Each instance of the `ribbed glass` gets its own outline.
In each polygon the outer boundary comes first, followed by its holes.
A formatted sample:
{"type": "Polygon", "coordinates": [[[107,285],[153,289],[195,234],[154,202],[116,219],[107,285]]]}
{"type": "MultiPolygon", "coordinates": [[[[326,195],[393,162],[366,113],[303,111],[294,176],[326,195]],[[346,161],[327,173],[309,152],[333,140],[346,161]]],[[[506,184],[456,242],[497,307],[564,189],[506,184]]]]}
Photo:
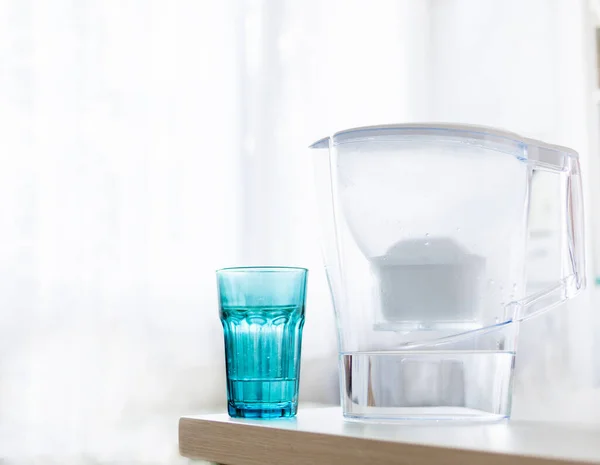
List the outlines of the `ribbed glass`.
{"type": "Polygon", "coordinates": [[[262,418],[292,417],[297,411],[302,333],[304,323],[307,270],[302,268],[276,267],[249,267],[245,268],[228,268],[217,271],[220,306],[220,316],[224,331],[228,403],[228,412],[231,417],[262,418]]]}

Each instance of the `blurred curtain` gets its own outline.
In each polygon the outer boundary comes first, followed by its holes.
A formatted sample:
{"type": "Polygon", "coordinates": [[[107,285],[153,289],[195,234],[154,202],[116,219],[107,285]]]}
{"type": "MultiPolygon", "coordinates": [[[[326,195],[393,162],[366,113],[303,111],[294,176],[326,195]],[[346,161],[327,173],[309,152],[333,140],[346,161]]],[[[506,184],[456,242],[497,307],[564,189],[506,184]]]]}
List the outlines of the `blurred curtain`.
{"type": "MultiPolygon", "coordinates": [[[[556,0],[383,0],[279,1],[253,0],[201,1],[0,0],[0,457],[11,463],[177,463],[176,420],[183,413],[222,409],[225,395],[221,331],[217,316],[214,268],[239,264],[290,264],[310,267],[309,296],[303,353],[301,400],[332,403],[337,400],[336,341],[331,306],[319,255],[318,232],[310,195],[309,143],[337,130],[360,125],[423,120],[441,120],[494,125],[575,147],[586,157],[590,123],[585,100],[589,68],[584,1],[556,0]]],[[[531,393],[552,379],[588,377],[589,354],[591,339],[589,305],[579,311],[553,313],[525,339],[522,367],[531,393]],[[551,342],[538,348],[537,360],[532,347],[545,338],[551,342]]]]}
{"type": "Polygon", "coordinates": [[[216,307],[214,269],[236,260],[239,243],[238,114],[235,6],[232,2],[162,1],[1,1],[0,9],[0,456],[25,464],[35,456],[47,463],[138,463],[166,463],[165,457],[177,457],[176,435],[177,415],[181,412],[220,407],[224,392],[221,330],[216,307]]]}

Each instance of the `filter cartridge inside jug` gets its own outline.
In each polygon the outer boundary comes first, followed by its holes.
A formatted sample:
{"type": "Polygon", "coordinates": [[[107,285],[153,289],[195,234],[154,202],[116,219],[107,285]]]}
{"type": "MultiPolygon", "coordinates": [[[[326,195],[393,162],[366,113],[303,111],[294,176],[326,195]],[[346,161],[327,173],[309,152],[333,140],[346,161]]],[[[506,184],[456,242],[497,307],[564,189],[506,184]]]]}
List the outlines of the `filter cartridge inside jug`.
{"type": "Polygon", "coordinates": [[[450,238],[428,238],[427,241],[412,239],[400,240],[387,250],[385,255],[370,259],[371,268],[376,278],[375,299],[377,310],[376,328],[380,330],[467,330],[479,327],[478,318],[481,296],[481,278],[485,272],[485,259],[481,257],[467,252],[450,238]]]}

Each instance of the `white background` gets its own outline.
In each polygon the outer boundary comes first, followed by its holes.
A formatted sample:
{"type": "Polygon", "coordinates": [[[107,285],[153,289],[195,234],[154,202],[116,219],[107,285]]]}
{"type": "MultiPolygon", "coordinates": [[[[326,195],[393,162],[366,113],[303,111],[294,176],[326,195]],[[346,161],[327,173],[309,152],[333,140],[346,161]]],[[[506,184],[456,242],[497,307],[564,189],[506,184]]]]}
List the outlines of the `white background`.
{"type": "MultiPolygon", "coordinates": [[[[308,144],[337,130],[360,125],[413,121],[452,121],[496,126],[580,150],[585,177],[588,218],[594,218],[597,130],[594,110],[595,66],[592,19],[586,2],[570,0],[380,0],[370,1],[264,0],[92,1],[0,0],[0,455],[9,463],[126,463],[133,464],[186,462],[177,456],[176,427],[179,414],[223,409],[225,395],[221,330],[217,315],[214,269],[237,264],[285,264],[311,268],[301,396],[305,402],[337,402],[336,342],[332,313],[319,253],[317,229],[310,196],[308,144]]],[[[515,389],[515,417],[594,422],[600,409],[596,383],[594,295],[592,274],[590,289],[576,301],[528,323],[524,328],[515,389]]],[[[548,260],[552,262],[553,245],[536,243],[548,260]]],[[[543,197],[536,226],[544,230],[543,197]]],[[[541,279],[547,265],[531,263],[541,279]]],[[[592,221],[588,221],[588,240],[593,245],[592,221]]]]}

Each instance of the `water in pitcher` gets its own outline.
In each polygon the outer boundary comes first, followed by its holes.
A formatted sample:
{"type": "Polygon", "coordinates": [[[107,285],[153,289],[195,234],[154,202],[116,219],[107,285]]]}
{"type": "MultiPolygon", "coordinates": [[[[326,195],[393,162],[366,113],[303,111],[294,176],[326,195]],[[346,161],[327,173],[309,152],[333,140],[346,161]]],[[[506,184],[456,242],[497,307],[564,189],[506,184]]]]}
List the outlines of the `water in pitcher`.
{"type": "Polygon", "coordinates": [[[510,413],[509,403],[515,355],[512,351],[398,351],[341,353],[340,368],[342,375],[341,393],[345,416],[349,418],[367,418],[380,420],[419,416],[424,419],[439,419],[442,414],[447,420],[455,414],[457,418],[474,417],[488,420],[508,417],[510,413]]]}

